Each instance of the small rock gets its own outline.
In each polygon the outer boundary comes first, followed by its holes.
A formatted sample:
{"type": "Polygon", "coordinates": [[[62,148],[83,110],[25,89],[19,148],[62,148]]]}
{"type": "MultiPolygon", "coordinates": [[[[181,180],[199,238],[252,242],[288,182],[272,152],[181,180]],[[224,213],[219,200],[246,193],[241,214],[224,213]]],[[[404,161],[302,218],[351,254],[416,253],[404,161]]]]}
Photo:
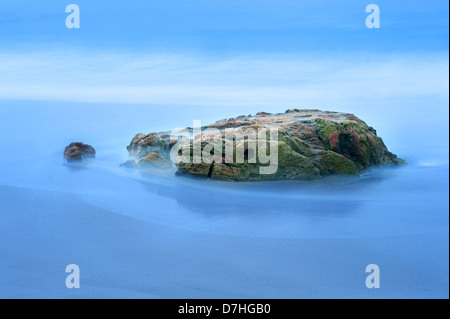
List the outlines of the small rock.
{"type": "Polygon", "coordinates": [[[96,153],[95,149],[91,146],[80,142],[73,142],[66,147],[64,151],[64,158],[69,161],[79,161],[83,159],[84,158],[94,158],[96,153]]]}
{"type": "Polygon", "coordinates": [[[160,155],[156,153],[153,152],[148,154],[143,158],[139,160],[138,164],[142,166],[148,165],[149,166],[153,166],[159,168],[168,168],[172,167],[172,163],[167,159],[160,155]]]}

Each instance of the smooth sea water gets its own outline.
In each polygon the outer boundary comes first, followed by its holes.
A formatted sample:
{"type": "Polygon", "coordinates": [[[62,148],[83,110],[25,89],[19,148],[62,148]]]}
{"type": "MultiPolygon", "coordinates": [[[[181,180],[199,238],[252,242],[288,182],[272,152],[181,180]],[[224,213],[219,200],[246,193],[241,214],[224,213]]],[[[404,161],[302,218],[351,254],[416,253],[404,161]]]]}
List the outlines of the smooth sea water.
{"type": "MultiPolygon", "coordinates": [[[[178,177],[171,174],[144,175],[137,171],[119,167],[128,157],[126,147],[135,134],[191,126],[194,119],[201,119],[204,125],[223,118],[264,111],[281,113],[285,109],[263,109],[256,107],[213,108],[177,105],[140,105],[10,101],[0,101],[0,298],[104,298],[448,298],[449,285],[448,112],[438,107],[432,108],[426,96],[423,101],[415,101],[396,109],[388,106],[339,109],[335,111],[353,112],[375,128],[390,150],[407,161],[408,165],[370,169],[357,177],[333,176],[316,181],[296,182],[235,183],[178,177]],[[97,152],[96,159],[83,166],[68,165],[62,155],[64,147],[75,140],[93,145],[97,152]],[[381,289],[366,289],[366,267],[369,263],[378,265],[381,273],[381,289]],[[67,289],[65,285],[68,264],[78,264],[81,275],[81,289],[67,289]]],[[[433,101],[439,106],[447,101],[433,101]]]]}

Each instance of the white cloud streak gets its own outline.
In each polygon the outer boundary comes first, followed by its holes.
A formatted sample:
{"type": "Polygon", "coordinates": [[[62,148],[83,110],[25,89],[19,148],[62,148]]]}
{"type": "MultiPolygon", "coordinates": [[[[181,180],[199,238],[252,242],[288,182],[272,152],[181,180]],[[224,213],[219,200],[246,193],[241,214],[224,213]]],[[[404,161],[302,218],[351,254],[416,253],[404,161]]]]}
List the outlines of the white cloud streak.
{"type": "Polygon", "coordinates": [[[414,97],[435,96],[448,99],[448,54],[396,55],[371,56],[367,54],[348,56],[336,56],[332,59],[318,56],[285,56],[281,55],[259,56],[220,57],[188,55],[140,54],[80,53],[42,52],[38,53],[0,53],[0,99],[46,100],[91,102],[149,103],[154,104],[232,105],[257,105],[261,106],[284,105],[342,105],[371,98],[395,99],[403,97],[414,97]]]}

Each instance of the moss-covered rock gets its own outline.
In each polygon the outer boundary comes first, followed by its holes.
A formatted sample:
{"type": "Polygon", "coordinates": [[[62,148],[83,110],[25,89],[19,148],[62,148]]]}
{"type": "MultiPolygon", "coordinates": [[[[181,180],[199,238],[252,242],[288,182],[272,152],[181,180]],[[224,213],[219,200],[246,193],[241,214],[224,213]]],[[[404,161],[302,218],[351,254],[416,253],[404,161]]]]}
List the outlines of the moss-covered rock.
{"type": "MultiPolygon", "coordinates": [[[[133,167],[140,167],[150,164],[163,168],[171,166],[169,161],[174,160],[178,169],[177,173],[221,180],[246,181],[271,180],[309,180],[336,174],[357,175],[364,170],[372,166],[401,164],[405,162],[389,151],[374,129],[352,114],[333,112],[323,112],[319,110],[302,110],[294,109],[278,114],[261,112],[253,116],[240,116],[236,118],[223,120],[201,128],[201,134],[180,140],[167,132],[161,133],[137,134],[127,148],[134,163],[133,167]],[[276,130],[278,139],[262,144],[257,143],[263,137],[270,137],[269,130],[276,130]],[[268,154],[276,150],[276,160],[262,157],[260,155],[268,154]],[[170,157],[171,150],[175,145],[179,148],[174,159],[170,157]],[[260,135],[262,129],[266,129],[265,135],[260,135]],[[204,155],[199,159],[196,155],[204,155]],[[277,166],[274,171],[274,161],[277,166]]],[[[190,128],[184,133],[192,134],[194,129],[190,128]]]]}
{"type": "Polygon", "coordinates": [[[320,154],[321,175],[326,175],[342,174],[353,175],[359,175],[359,170],[356,164],[346,157],[342,155],[332,151],[322,151],[320,154]]]}

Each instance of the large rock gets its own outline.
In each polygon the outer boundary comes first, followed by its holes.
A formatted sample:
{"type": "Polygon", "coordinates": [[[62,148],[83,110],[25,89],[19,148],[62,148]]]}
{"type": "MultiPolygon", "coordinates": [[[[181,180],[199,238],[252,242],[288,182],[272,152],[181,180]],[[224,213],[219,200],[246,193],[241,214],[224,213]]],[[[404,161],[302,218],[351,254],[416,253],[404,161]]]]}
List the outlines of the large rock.
{"type": "Polygon", "coordinates": [[[64,151],[64,158],[69,161],[80,161],[84,158],[91,158],[95,157],[96,152],[94,148],[92,146],[78,142],[73,142],[66,147],[64,151]]]}
{"type": "MultiPolygon", "coordinates": [[[[202,127],[202,131],[216,129],[214,132],[202,132],[201,136],[186,138],[180,141],[173,138],[168,132],[144,134],[137,134],[127,148],[131,157],[130,166],[141,167],[153,163],[162,168],[175,167],[170,158],[170,150],[175,145],[181,149],[187,149],[191,152],[182,162],[178,163],[182,155],[179,150],[175,159],[178,174],[186,174],[222,180],[248,181],[267,180],[309,180],[336,174],[356,175],[368,168],[374,166],[401,164],[405,162],[389,151],[374,129],[352,114],[314,110],[301,110],[293,109],[280,114],[258,113],[254,116],[243,116],[219,121],[214,124],[202,127]],[[273,173],[261,173],[261,169],[268,166],[255,161],[259,156],[258,132],[265,128],[276,128],[278,132],[278,165],[273,173]],[[211,142],[220,140],[221,156],[211,161],[203,160],[195,162],[192,155],[204,151],[211,152],[211,142]],[[243,155],[241,163],[236,160],[239,155],[243,155]]],[[[271,143],[261,145],[269,151],[271,143]]],[[[193,132],[192,128],[188,128],[185,132],[193,132]]]]}

